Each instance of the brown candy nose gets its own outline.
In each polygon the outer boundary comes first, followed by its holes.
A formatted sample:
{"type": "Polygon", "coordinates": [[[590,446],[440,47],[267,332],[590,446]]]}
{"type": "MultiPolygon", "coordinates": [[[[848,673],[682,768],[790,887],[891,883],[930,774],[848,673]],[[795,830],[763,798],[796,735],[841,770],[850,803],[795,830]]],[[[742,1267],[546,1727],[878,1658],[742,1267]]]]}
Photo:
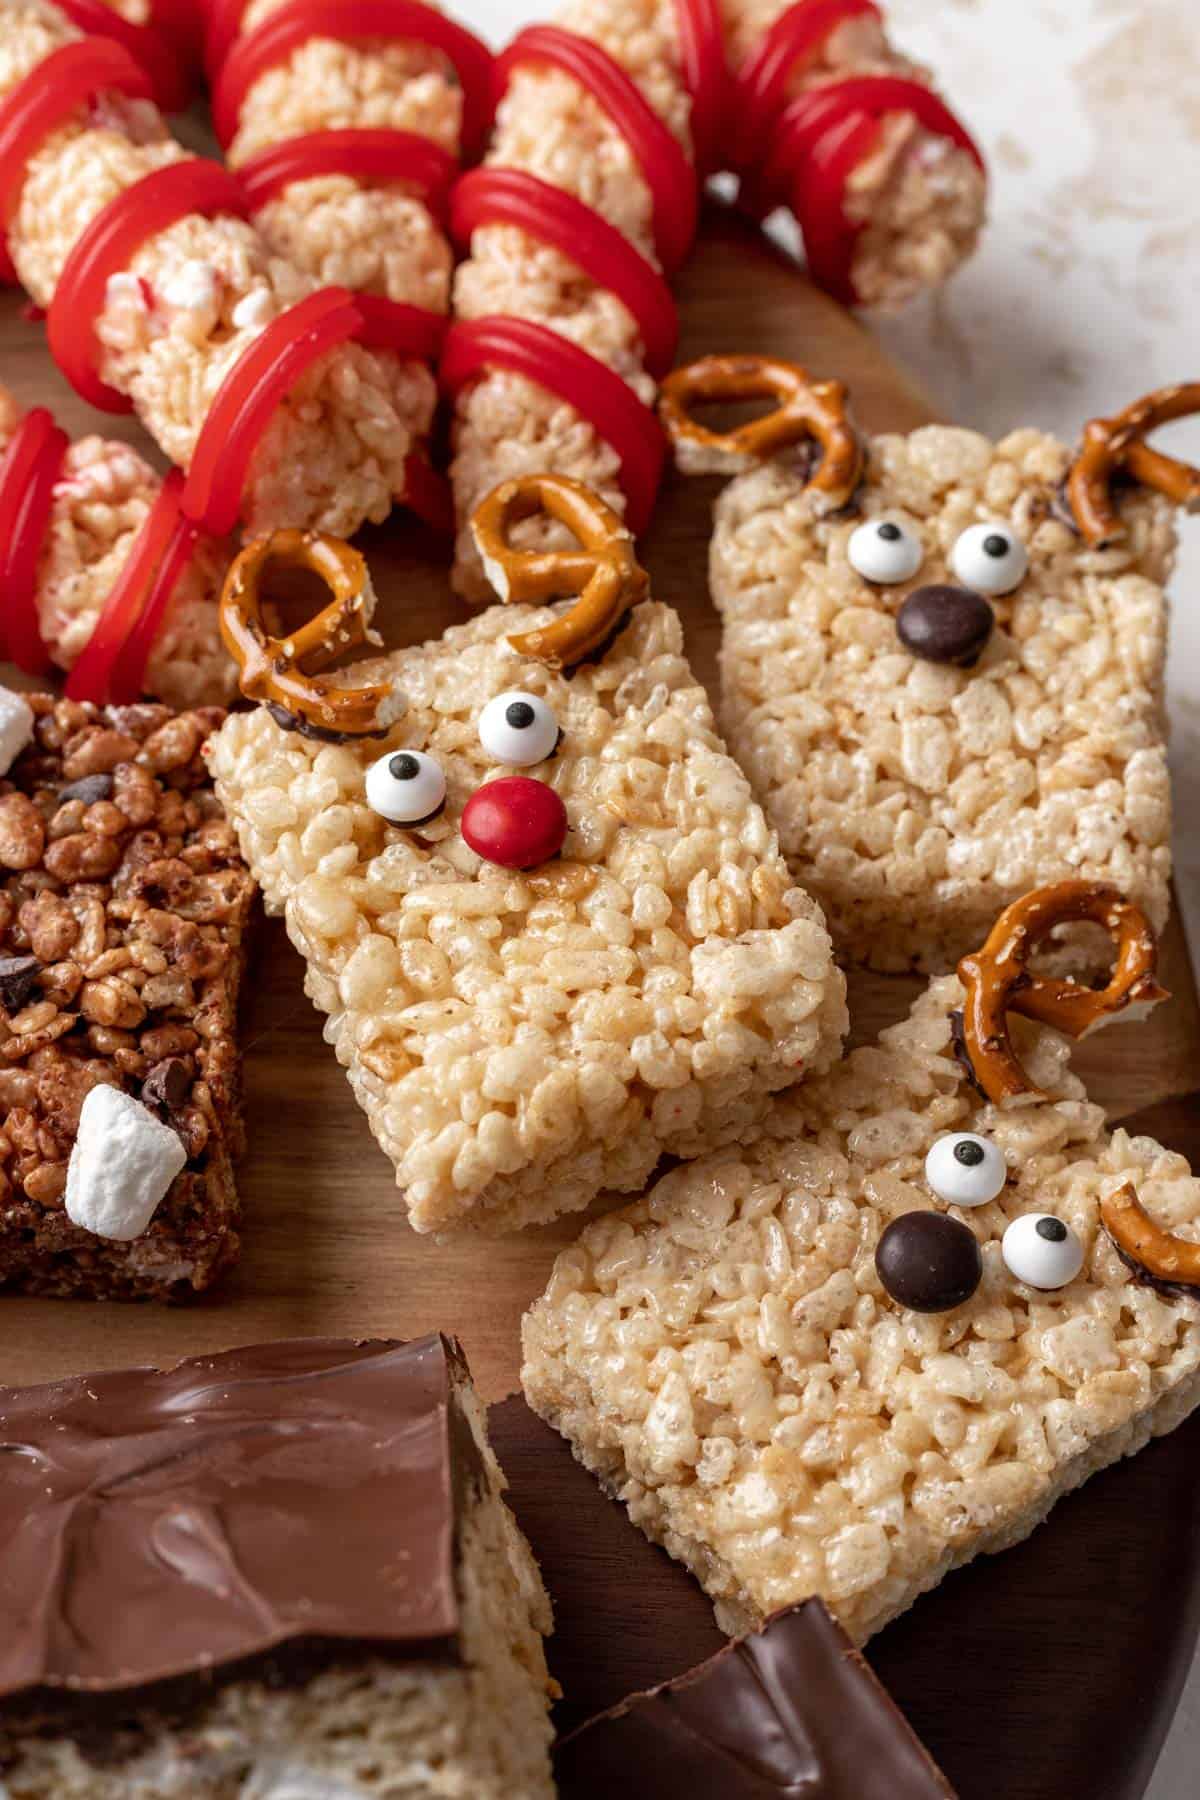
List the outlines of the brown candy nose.
{"type": "Polygon", "coordinates": [[[982,596],[967,588],[946,584],[922,586],[913,591],[902,604],[896,618],[897,632],[901,642],[914,656],[936,663],[970,666],[976,662],[986,646],[995,623],[993,609],[982,596]]]}

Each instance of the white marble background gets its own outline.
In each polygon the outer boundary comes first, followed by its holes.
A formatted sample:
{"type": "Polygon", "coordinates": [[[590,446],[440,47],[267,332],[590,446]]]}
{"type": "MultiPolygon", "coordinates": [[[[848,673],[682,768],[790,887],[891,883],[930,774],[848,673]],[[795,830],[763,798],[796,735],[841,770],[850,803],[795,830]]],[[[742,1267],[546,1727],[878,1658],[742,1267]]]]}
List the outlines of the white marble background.
{"type": "MultiPolygon", "coordinates": [[[[1151,388],[1200,376],[1200,0],[884,0],[897,43],[936,69],[949,97],[981,141],[993,173],[992,223],[981,252],[947,292],[875,328],[897,361],[916,375],[947,417],[997,435],[1019,424],[1038,424],[1072,441],[1085,418],[1119,409],[1151,388]]],[[[1176,860],[1195,961],[1200,960],[1200,688],[1200,522],[1186,520],[1174,598],[1170,683],[1176,806],[1176,860]]],[[[1146,1800],[1196,1800],[1200,1785],[1200,1661],[1146,1800]]],[[[498,43],[531,18],[551,16],[556,0],[469,0],[457,12],[498,43]]],[[[1200,463],[1200,419],[1162,433],[1164,447],[1200,463]]]]}

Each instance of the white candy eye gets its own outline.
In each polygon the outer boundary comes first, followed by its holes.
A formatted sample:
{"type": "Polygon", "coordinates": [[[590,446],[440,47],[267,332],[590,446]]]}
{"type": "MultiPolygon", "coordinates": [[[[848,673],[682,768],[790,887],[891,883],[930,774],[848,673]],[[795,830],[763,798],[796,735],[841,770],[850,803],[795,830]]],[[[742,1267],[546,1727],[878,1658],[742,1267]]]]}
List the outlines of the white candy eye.
{"type": "Polygon", "coordinates": [[[920,568],[924,557],[923,546],[914,534],[896,521],[885,519],[873,519],[857,527],[849,539],[847,552],[852,568],[866,580],[879,584],[897,584],[912,578],[920,568]]]}
{"type": "Polygon", "coordinates": [[[957,580],[978,593],[992,596],[1009,594],[1020,584],[1028,570],[1028,557],[1024,544],[1007,525],[986,523],[970,527],[958,537],[951,554],[951,568],[957,580]]]}
{"type": "Polygon", "coordinates": [[[365,786],[367,803],[378,813],[391,822],[400,825],[412,825],[426,822],[441,809],[446,797],[446,781],[440,765],[431,757],[420,751],[402,750],[388,753],[373,763],[367,772],[365,786]]]}
{"type": "Polygon", "coordinates": [[[1005,1263],[1016,1279],[1038,1289],[1053,1290],[1066,1286],[1080,1273],[1084,1259],[1083,1246],[1073,1230],[1056,1216],[1034,1213],[1015,1219],[1008,1227],[1002,1240],[1002,1252],[1005,1263]]]}
{"type": "Polygon", "coordinates": [[[559,728],[553,711],[543,699],[527,692],[512,690],[497,695],[483,708],[479,720],[479,739],[484,750],[498,762],[511,766],[529,766],[544,760],[552,754],[558,742],[559,728]]]}
{"type": "Polygon", "coordinates": [[[925,1162],[925,1177],[934,1194],[948,1203],[967,1208],[983,1205],[995,1199],[1004,1188],[1007,1176],[1005,1159],[995,1143],[973,1133],[953,1133],[938,1139],[930,1149],[925,1162]]]}

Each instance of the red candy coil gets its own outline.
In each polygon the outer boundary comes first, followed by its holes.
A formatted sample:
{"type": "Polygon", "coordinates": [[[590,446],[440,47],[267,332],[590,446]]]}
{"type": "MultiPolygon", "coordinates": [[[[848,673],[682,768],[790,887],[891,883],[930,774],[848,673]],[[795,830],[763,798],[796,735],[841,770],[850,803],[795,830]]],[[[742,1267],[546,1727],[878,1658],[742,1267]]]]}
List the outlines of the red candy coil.
{"type": "MultiPolygon", "coordinates": [[[[0,105],[0,233],[6,235],[19,204],[29,162],[47,138],[87,102],[103,91],[116,91],[132,98],[152,98],[152,85],[148,74],[123,47],[109,39],[89,38],[62,46],[45,59],[0,105]]],[[[0,268],[3,279],[16,279],[6,248],[0,268]]]]}
{"type": "Polygon", "coordinates": [[[45,407],[29,411],[17,428],[0,462],[0,582],[2,638],[10,659],[27,672],[41,675],[50,663],[39,627],[37,608],[37,572],[51,513],[54,487],[60,476],[68,440],[45,407]]]}
{"type": "Polygon", "coordinates": [[[441,368],[443,387],[452,395],[497,368],[521,375],[562,399],[592,425],[600,437],[612,447],[621,463],[621,484],[626,497],[630,528],[638,535],[647,527],[661,474],[665,445],[655,411],[643,404],[624,380],[596,358],[542,324],[509,317],[491,316],[453,325],[448,333],[441,368]]]}
{"type": "Polygon", "coordinates": [[[457,159],[427,138],[414,133],[384,129],[343,129],[311,133],[269,147],[238,167],[238,174],[252,211],[257,212],[292,182],[340,174],[372,183],[406,182],[440,223],[445,223],[449,194],[458,173],[457,159]]]}
{"type": "Polygon", "coordinates": [[[211,217],[222,212],[244,217],[247,202],[236,178],[217,163],[190,158],[154,171],[120,194],[96,215],[74,245],[61,273],[47,317],[49,345],[54,358],[78,393],[101,410],[119,414],[132,410],[132,401],[100,380],[96,365],[101,358],[94,327],[104,308],[108,281],[112,275],[125,269],[142,245],[190,214],[211,217]]]}
{"type": "Polygon", "coordinates": [[[685,85],[692,99],[690,126],[696,171],[702,178],[719,165],[718,142],[729,104],[729,78],[725,57],[719,0],[676,0],[677,27],[679,31],[685,85]]]}
{"type": "Polygon", "coordinates": [[[173,41],[160,24],[137,25],[126,19],[101,0],[54,0],[57,6],[79,29],[91,35],[112,40],[122,46],[147,73],[152,81],[155,101],[163,112],[177,112],[187,105],[191,90],[187,57],[181,53],[183,43],[177,36],[173,41]]]}
{"type": "Polygon", "coordinates": [[[732,89],[730,115],[734,133],[729,165],[740,174],[752,171],[770,155],[773,137],[786,104],[786,87],[798,65],[812,59],[839,25],[857,16],[883,17],[875,0],[801,0],[777,19],[737,74],[732,89]]]}

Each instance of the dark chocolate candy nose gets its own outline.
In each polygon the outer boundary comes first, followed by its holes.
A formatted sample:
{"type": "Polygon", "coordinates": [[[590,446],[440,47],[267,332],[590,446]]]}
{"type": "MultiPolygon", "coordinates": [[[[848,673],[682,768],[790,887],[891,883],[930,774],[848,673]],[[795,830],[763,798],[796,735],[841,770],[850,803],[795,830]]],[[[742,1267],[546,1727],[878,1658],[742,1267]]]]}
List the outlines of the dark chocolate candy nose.
{"type": "Polygon", "coordinates": [[[966,588],[944,584],[917,587],[905,600],[897,615],[897,631],[901,642],[913,655],[932,662],[969,666],[977,661],[986,646],[994,625],[993,609],[982,596],[966,588]]]}

